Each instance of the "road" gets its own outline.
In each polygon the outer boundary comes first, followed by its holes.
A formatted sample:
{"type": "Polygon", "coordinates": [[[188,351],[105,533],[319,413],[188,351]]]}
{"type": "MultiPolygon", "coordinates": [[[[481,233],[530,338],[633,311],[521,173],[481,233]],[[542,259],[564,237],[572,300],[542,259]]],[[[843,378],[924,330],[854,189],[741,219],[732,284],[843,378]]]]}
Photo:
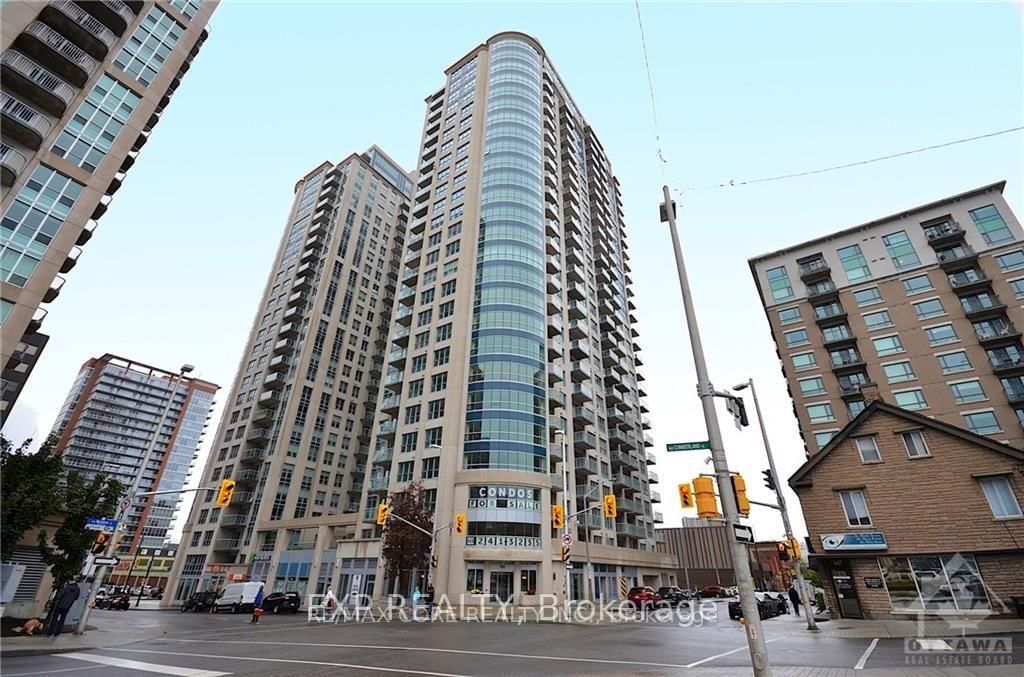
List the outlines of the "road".
{"type": "MultiPolygon", "coordinates": [[[[305,615],[264,616],[259,626],[250,625],[245,615],[180,614],[172,611],[134,611],[124,612],[96,611],[93,621],[101,625],[105,619],[138,619],[139,624],[153,624],[163,637],[110,648],[67,654],[5,658],[1,667],[5,677],[54,674],[64,677],[134,677],[157,674],[203,677],[223,675],[353,675],[376,674],[441,675],[679,675],[706,668],[747,667],[750,663],[742,627],[727,618],[693,627],[664,624],[567,625],[546,623],[461,622],[439,623],[373,623],[308,624],[305,615]]],[[[807,636],[799,632],[800,621],[791,616],[782,616],[764,623],[772,666],[803,666],[811,668],[881,669],[911,667],[901,639],[841,639],[807,636]]],[[[1024,632],[1014,637],[1013,665],[1006,674],[1020,674],[1024,662],[1024,632]]],[[[949,664],[950,651],[941,652],[949,664]]]]}

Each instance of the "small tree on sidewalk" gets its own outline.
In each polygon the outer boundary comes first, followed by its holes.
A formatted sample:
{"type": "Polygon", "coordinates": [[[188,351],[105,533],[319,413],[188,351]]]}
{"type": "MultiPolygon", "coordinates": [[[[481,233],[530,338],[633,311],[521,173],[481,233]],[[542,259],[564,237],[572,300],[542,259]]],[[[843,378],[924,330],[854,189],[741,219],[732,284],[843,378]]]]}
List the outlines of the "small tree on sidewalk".
{"type": "Polygon", "coordinates": [[[14,554],[18,542],[26,532],[60,510],[61,500],[59,483],[63,470],[61,458],[52,452],[58,438],[50,436],[35,453],[28,452],[32,440],[25,440],[16,448],[8,438],[0,435],[0,506],[0,544],[0,561],[10,561],[14,554]]]}
{"type": "Polygon", "coordinates": [[[64,522],[56,531],[51,543],[46,532],[39,532],[38,542],[42,559],[50,567],[55,589],[78,575],[97,532],[84,529],[88,517],[107,517],[115,514],[119,501],[126,489],[123,484],[100,473],[89,481],[76,471],[68,471],[60,491],[56,492],[57,487],[52,488],[62,501],[64,510],[64,522]]]}
{"type": "Polygon", "coordinates": [[[402,580],[403,574],[411,574],[412,570],[427,571],[432,540],[430,536],[400,519],[395,519],[395,515],[431,533],[433,528],[433,513],[425,508],[422,503],[422,486],[418,483],[412,483],[405,490],[391,494],[390,500],[391,506],[390,515],[382,538],[382,555],[385,561],[385,576],[388,581],[402,580]]]}

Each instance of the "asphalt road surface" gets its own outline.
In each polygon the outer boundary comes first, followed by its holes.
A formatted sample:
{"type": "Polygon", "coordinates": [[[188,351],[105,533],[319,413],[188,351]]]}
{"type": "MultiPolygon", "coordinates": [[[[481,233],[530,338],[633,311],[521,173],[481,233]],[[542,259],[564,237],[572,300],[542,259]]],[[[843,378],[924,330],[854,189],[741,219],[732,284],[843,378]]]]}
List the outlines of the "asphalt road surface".
{"type": "MultiPolygon", "coordinates": [[[[143,624],[156,624],[163,637],[111,648],[40,656],[5,658],[1,667],[4,677],[56,674],[65,677],[131,677],[160,674],[188,677],[216,677],[220,675],[354,675],[377,674],[443,675],[672,675],[690,668],[750,667],[750,661],[742,626],[726,619],[691,627],[668,624],[563,625],[547,623],[468,622],[404,623],[349,622],[334,624],[308,624],[305,615],[264,616],[259,625],[248,624],[249,615],[180,614],[172,611],[132,611],[126,612],[143,624]]],[[[908,656],[902,639],[840,639],[810,636],[794,632],[799,621],[791,616],[784,616],[764,622],[772,666],[885,669],[916,667],[923,672],[941,656],[944,666],[959,665],[969,670],[975,663],[954,663],[955,656],[949,649],[908,656]]],[[[1007,674],[1024,674],[1024,635],[1013,636],[1012,666],[1007,674]]],[[[99,626],[113,612],[99,611],[92,617],[99,626]]]]}

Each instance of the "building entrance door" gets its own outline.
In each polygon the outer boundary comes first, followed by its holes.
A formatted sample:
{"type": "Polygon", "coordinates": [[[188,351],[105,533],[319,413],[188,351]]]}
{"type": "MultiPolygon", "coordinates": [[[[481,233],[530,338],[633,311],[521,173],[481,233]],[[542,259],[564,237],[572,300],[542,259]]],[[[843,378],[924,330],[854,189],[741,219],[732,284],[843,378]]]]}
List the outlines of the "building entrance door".
{"type": "Polygon", "coordinates": [[[513,592],[513,572],[491,572],[490,577],[490,590],[493,600],[497,602],[506,602],[511,599],[513,592]]]}
{"type": "Polygon", "coordinates": [[[851,573],[850,563],[846,560],[831,560],[829,565],[833,586],[839,605],[840,617],[847,618],[862,619],[863,615],[851,573]]]}

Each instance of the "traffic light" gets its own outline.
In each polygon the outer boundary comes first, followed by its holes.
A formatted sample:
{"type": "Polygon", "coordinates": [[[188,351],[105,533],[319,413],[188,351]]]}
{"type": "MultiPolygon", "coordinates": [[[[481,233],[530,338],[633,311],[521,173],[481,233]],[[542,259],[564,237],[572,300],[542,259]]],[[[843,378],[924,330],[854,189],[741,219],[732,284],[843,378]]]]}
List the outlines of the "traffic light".
{"type": "Polygon", "coordinates": [[[611,494],[603,495],[603,512],[605,518],[614,519],[617,517],[617,501],[615,495],[611,494]]]}
{"type": "Polygon", "coordinates": [[[439,560],[439,556],[435,554],[436,555],[432,555],[431,560],[431,567],[433,568],[437,568],[438,566],[439,560]]]}
{"type": "Polygon", "coordinates": [[[742,430],[742,428],[748,426],[749,422],[742,397],[736,396],[730,396],[726,401],[727,410],[733,415],[735,424],[738,429],[742,430]]]}
{"type": "Polygon", "coordinates": [[[772,471],[770,469],[762,470],[763,480],[764,486],[769,489],[773,491],[777,489],[772,471]]]}
{"type": "Polygon", "coordinates": [[[389,516],[390,506],[386,503],[380,503],[377,507],[376,525],[381,526],[386,525],[389,516]]]}
{"type": "Polygon", "coordinates": [[[688,483],[682,483],[678,485],[679,496],[681,507],[686,508],[693,507],[694,503],[691,487],[688,483]]]}
{"type": "Polygon", "coordinates": [[[698,516],[702,518],[714,518],[719,516],[718,507],[714,491],[714,483],[711,477],[695,477],[692,483],[696,500],[698,516]]]}
{"type": "Polygon", "coordinates": [[[106,550],[111,537],[111,534],[104,532],[99,532],[96,537],[91,547],[91,554],[103,554],[106,550]]]}
{"type": "Polygon", "coordinates": [[[570,556],[570,547],[562,545],[561,550],[561,561],[568,563],[570,556]]]}
{"type": "Polygon", "coordinates": [[[799,543],[798,539],[794,537],[790,542],[791,549],[792,559],[797,560],[802,559],[802,554],[799,543]]]}
{"type": "Polygon", "coordinates": [[[236,481],[231,479],[224,479],[221,482],[215,502],[215,505],[219,507],[225,507],[229,506],[236,486],[236,481]]]}
{"type": "Polygon", "coordinates": [[[456,535],[463,536],[466,534],[467,526],[465,513],[456,513],[454,520],[454,530],[456,535]]]}
{"type": "Polygon", "coordinates": [[[790,555],[787,543],[783,542],[779,542],[777,545],[778,556],[781,561],[790,561],[790,555]]]}
{"type": "Polygon", "coordinates": [[[750,504],[745,492],[745,482],[739,473],[730,475],[737,506],[737,512],[741,515],[748,516],[750,512],[750,504]]]}
{"type": "Polygon", "coordinates": [[[564,507],[560,504],[554,504],[552,507],[552,515],[551,517],[552,527],[556,529],[562,529],[565,525],[565,518],[564,507]]]}

